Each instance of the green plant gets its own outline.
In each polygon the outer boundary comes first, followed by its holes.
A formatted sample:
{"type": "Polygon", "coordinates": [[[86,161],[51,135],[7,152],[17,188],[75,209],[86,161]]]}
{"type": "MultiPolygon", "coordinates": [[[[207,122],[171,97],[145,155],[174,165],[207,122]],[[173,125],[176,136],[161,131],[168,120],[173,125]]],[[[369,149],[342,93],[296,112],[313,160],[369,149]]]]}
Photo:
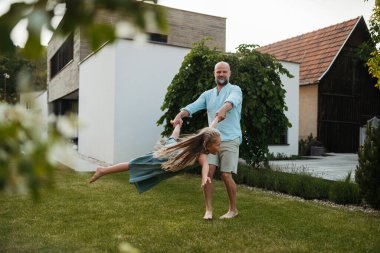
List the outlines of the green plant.
{"type": "Polygon", "coordinates": [[[124,25],[124,31],[127,24],[131,25],[140,31],[145,31],[153,27],[157,28],[161,31],[165,31],[167,28],[166,18],[162,7],[156,4],[158,0],[144,0],[140,1],[132,0],[115,1],[105,0],[82,1],[74,0],[56,0],[52,1],[42,0],[36,0],[34,1],[19,1],[12,3],[9,10],[0,17],[0,48],[0,52],[5,54],[14,52],[16,48],[11,38],[12,31],[17,24],[22,20],[26,20],[28,24],[26,28],[28,36],[25,45],[21,50],[24,55],[32,58],[41,56],[44,50],[43,46],[40,39],[43,28],[60,35],[64,36],[74,31],[76,28],[80,28],[94,51],[106,41],[113,42],[117,37],[116,28],[124,25]],[[107,23],[97,23],[99,16],[98,14],[105,11],[111,12],[118,14],[120,21],[118,26],[107,23]],[[62,18],[58,27],[53,27],[54,21],[60,17],[62,18]]]}
{"type": "Polygon", "coordinates": [[[343,181],[337,181],[333,183],[330,187],[329,194],[329,200],[330,200],[335,203],[340,204],[359,204],[361,203],[361,199],[359,191],[359,186],[356,184],[351,182],[351,172],[349,172],[345,180],[343,181]]]}
{"type": "Polygon", "coordinates": [[[39,114],[20,105],[12,105],[0,103],[0,191],[11,193],[25,194],[31,191],[33,197],[38,197],[39,190],[44,186],[51,186],[53,182],[53,172],[57,165],[56,157],[65,150],[66,137],[71,137],[74,133],[73,121],[66,117],[55,118],[51,116],[48,122],[39,114]]]}
{"type": "MultiPolygon", "coordinates": [[[[373,11],[369,21],[369,31],[371,36],[371,40],[367,43],[367,48],[368,46],[371,51],[372,48],[372,50],[369,57],[367,61],[368,71],[373,77],[377,79],[377,81],[375,85],[379,90],[380,88],[380,51],[377,49],[380,42],[380,1],[376,0],[375,2],[375,6],[373,9],[373,11]]],[[[364,0],[367,1],[369,0],[364,0]]]]}
{"type": "Polygon", "coordinates": [[[380,209],[380,126],[374,127],[367,123],[366,138],[363,145],[359,147],[358,156],[358,164],[355,175],[355,179],[359,186],[361,194],[362,194],[366,202],[375,208],[380,209]]]}
{"type": "MultiPolygon", "coordinates": [[[[257,166],[266,159],[268,151],[268,144],[280,137],[283,131],[291,125],[283,112],[287,109],[284,101],[285,93],[279,75],[284,74],[290,76],[289,72],[277,61],[272,56],[255,51],[255,45],[240,45],[235,54],[227,54],[207,47],[204,40],[195,44],[190,53],[186,56],[178,73],[168,87],[161,110],[165,112],[157,122],[160,125],[164,124],[163,136],[169,134],[172,130],[169,122],[178,113],[179,109],[196,100],[200,94],[208,89],[215,87],[213,72],[215,64],[219,61],[225,61],[229,63],[232,71],[231,82],[240,86],[244,95],[243,100],[241,124],[243,135],[243,141],[240,147],[240,155],[247,163],[257,166]]],[[[184,133],[193,132],[207,125],[206,111],[195,114],[191,119],[186,119],[182,129],[184,133]]]]}
{"type": "Polygon", "coordinates": [[[319,142],[315,136],[314,138],[311,132],[310,134],[305,141],[304,139],[299,140],[299,155],[304,156],[310,156],[311,154],[311,147],[314,146],[323,146],[321,142],[319,142]]]}

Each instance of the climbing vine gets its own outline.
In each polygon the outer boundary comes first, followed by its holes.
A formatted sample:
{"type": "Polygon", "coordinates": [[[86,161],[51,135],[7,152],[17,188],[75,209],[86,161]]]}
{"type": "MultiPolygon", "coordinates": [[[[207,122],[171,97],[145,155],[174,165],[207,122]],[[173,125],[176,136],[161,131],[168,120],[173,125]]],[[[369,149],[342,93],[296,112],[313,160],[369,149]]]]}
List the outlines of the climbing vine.
{"type": "MultiPolygon", "coordinates": [[[[250,164],[256,166],[265,161],[268,153],[268,145],[277,141],[287,128],[291,126],[284,113],[287,109],[285,102],[285,91],[280,79],[280,73],[291,77],[290,73],[270,55],[258,52],[255,45],[240,45],[235,53],[224,53],[206,46],[205,39],[195,44],[190,53],[186,56],[178,73],[174,78],[169,86],[161,109],[165,112],[157,122],[158,125],[164,125],[163,135],[171,134],[172,126],[168,122],[175,117],[179,110],[197,99],[202,92],[215,87],[213,72],[215,64],[220,61],[225,61],[229,63],[232,71],[230,82],[237,85],[242,89],[243,98],[241,126],[243,133],[243,141],[240,147],[240,157],[250,164]]],[[[207,126],[206,110],[197,113],[191,118],[185,118],[182,133],[190,133],[207,126]]]]}

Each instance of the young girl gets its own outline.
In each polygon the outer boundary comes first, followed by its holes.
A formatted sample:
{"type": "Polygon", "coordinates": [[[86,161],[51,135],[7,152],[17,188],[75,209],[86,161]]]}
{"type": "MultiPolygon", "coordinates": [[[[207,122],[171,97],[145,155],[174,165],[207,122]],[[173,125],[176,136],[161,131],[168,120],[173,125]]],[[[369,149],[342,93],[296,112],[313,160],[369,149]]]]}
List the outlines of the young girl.
{"type": "Polygon", "coordinates": [[[107,167],[99,167],[91,178],[90,183],[94,182],[101,177],[108,174],[126,171],[130,170],[130,183],[135,185],[139,193],[145,192],[150,189],[161,181],[176,175],[183,169],[192,165],[197,161],[202,168],[201,187],[203,187],[212,180],[208,177],[209,167],[206,155],[210,153],[214,154],[218,153],[221,141],[219,131],[215,129],[217,121],[216,119],[211,126],[204,128],[197,133],[188,136],[178,141],[181,125],[177,124],[174,129],[171,136],[164,143],[164,145],[155,151],[134,159],[128,162],[118,164],[107,167]]]}

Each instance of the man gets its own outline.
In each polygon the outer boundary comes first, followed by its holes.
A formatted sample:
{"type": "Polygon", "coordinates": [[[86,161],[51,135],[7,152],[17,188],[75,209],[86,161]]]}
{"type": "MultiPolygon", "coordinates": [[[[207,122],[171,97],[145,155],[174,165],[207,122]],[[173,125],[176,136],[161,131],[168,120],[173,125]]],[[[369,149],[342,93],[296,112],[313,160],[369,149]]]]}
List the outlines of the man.
{"type": "MultiPolygon", "coordinates": [[[[213,178],[216,168],[219,167],[221,171],[221,178],[225,185],[229,200],[229,207],[228,212],[220,217],[222,219],[228,219],[233,218],[238,215],[236,200],[237,187],[232,177],[232,173],[237,173],[238,160],[239,156],[239,146],[242,140],[242,134],[240,125],[242,101],[242,93],[240,87],[230,84],[229,80],[231,73],[229,64],[225,62],[219,62],[215,65],[214,74],[216,84],[215,88],[203,92],[198,99],[181,110],[176,116],[173,122],[174,125],[178,124],[182,124],[182,118],[186,117],[190,117],[195,113],[203,109],[207,109],[208,120],[209,126],[215,118],[219,123],[216,128],[220,131],[222,143],[218,155],[209,154],[208,158],[208,162],[210,166],[209,171],[209,178],[213,178]]],[[[207,220],[212,219],[212,197],[213,187],[212,183],[208,183],[203,188],[206,210],[205,214],[203,218],[207,220]]]]}

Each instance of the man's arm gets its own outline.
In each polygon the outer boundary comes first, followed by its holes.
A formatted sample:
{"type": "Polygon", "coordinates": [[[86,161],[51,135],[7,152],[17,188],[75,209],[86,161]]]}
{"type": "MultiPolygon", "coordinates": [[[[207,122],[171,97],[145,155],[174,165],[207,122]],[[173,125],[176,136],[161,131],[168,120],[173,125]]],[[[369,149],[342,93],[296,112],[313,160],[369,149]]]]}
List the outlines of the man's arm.
{"type": "Polygon", "coordinates": [[[224,120],[226,117],[227,112],[231,110],[233,108],[233,104],[230,102],[225,102],[223,106],[220,108],[216,114],[216,116],[220,117],[220,118],[219,122],[220,121],[224,120]]]}
{"type": "Polygon", "coordinates": [[[182,118],[187,117],[190,115],[188,111],[187,110],[183,110],[177,114],[175,118],[170,122],[174,125],[172,126],[182,125],[183,121],[182,118]]]}

